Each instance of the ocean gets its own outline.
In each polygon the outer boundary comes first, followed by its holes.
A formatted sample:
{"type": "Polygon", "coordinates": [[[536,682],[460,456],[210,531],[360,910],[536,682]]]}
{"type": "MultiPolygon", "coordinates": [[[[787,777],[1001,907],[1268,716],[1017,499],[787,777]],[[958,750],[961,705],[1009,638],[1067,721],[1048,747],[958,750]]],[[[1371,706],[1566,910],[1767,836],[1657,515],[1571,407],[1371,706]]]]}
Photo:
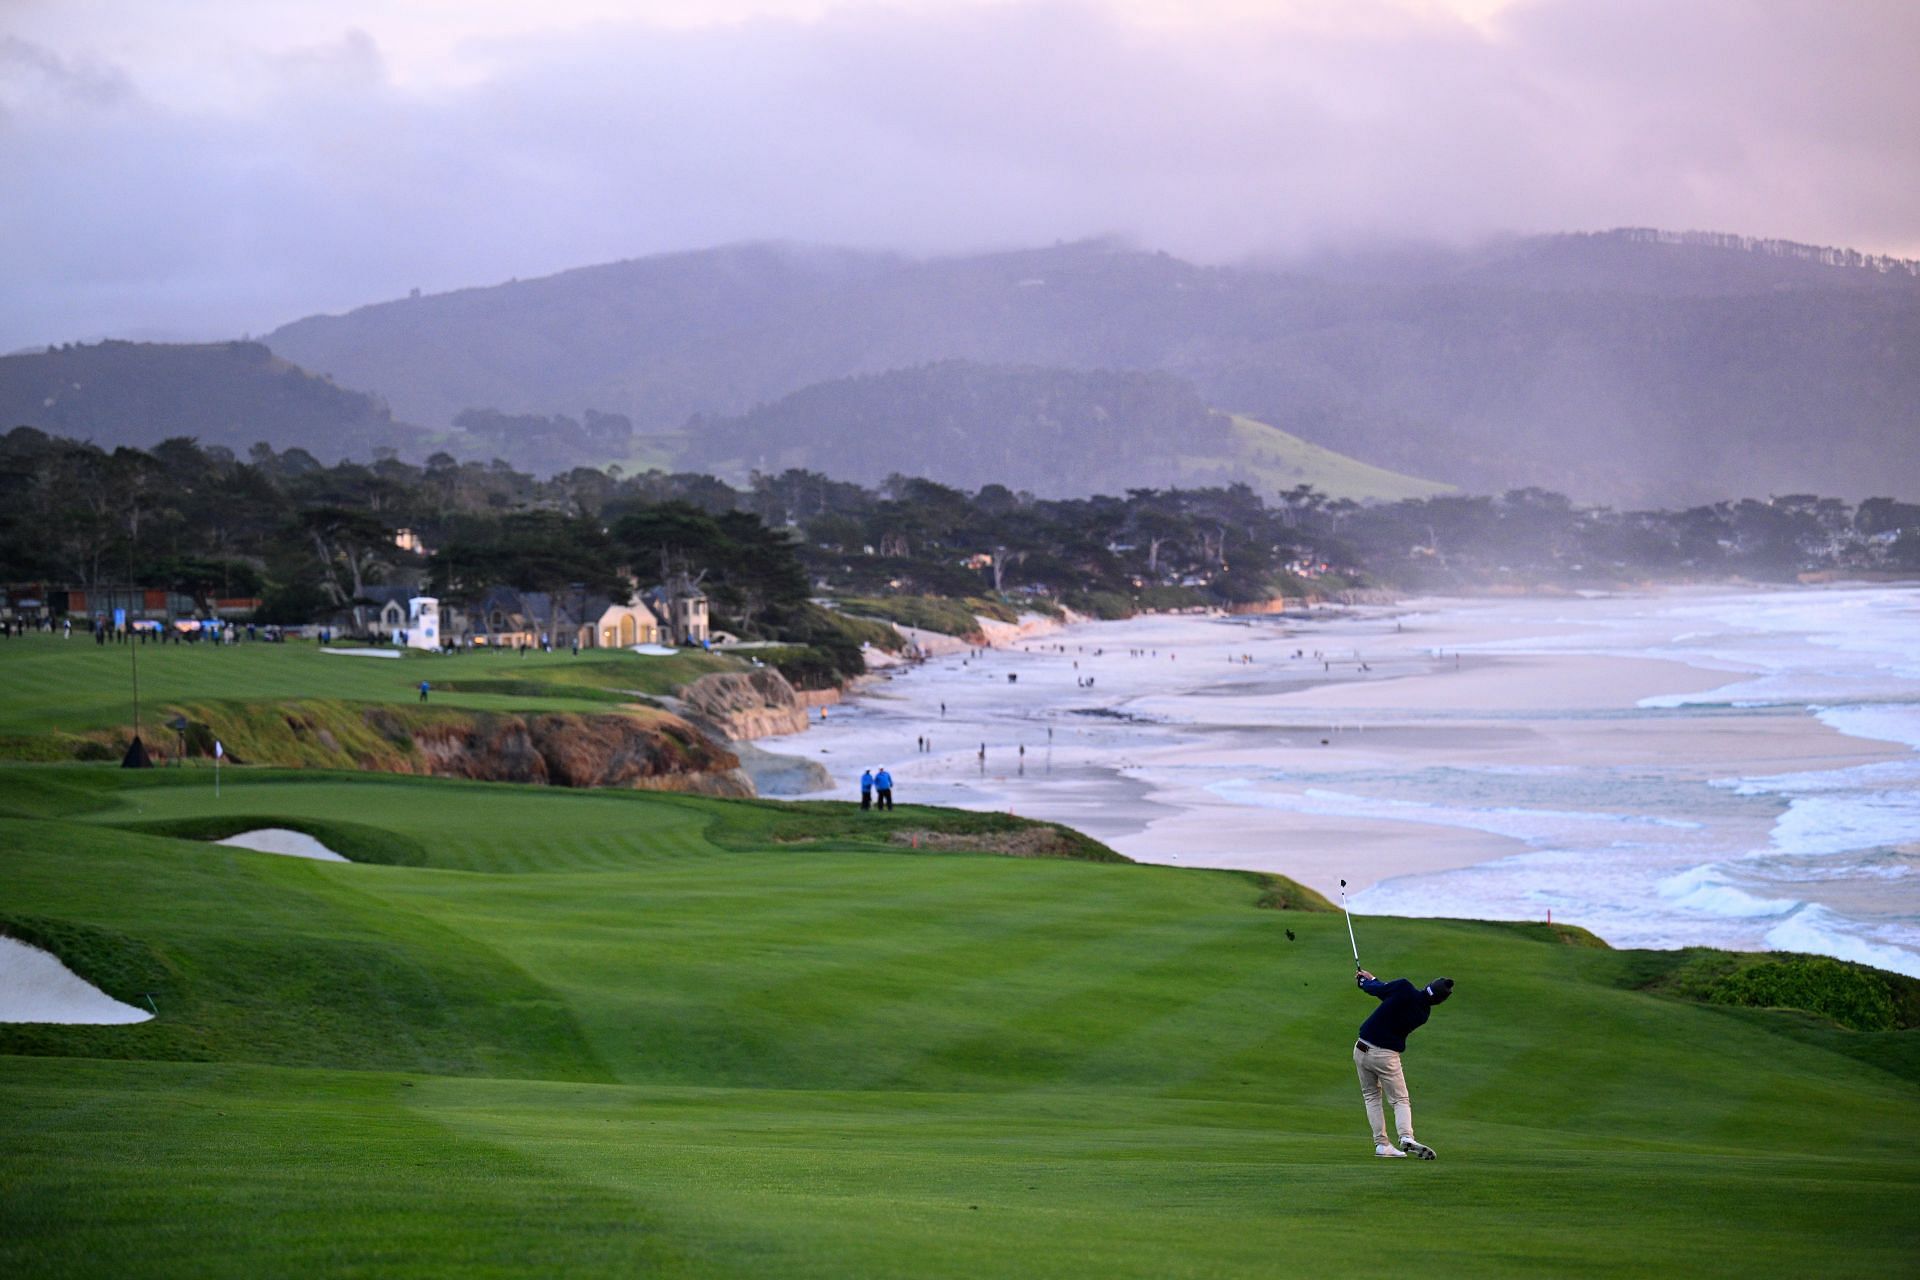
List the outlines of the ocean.
{"type": "Polygon", "coordinates": [[[1677,660],[1727,677],[1712,690],[1640,698],[1633,713],[1722,723],[1808,716],[1844,734],[1903,747],[1899,758],[1834,769],[1749,774],[1716,770],[1710,757],[1686,769],[1613,766],[1524,770],[1478,778],[1402,778],[1398,783],[1437,808],[1421,820],[1462,823],[1519,835],[1529,850],[1475,867],[1391,879],[1359,895],[1356,906],[1380,913],[1535,919],[1549,907],[1621,946],[1709,945],[1814,952],[1920,974],[1920,590],[1875,588],[1592,600],[1567,608],[1525,601],[1494,614],[1541,633],[1463,646],[1477,654],[1570,653],[1677,660]]]}
{"type": "Polygon", "coordinates": [[[1356,914],[1559,920],[1588,927],[1615,946],[1778,949],[1829,955],[1920,975],[1920,589],[1902,585],[1417,602],[1405,606],[1266,618],[1165,617],[1090,624],[900,671],[801,736],[760,744],[825,763],[844,791],[863,767],[890,766],[902,798],[1064,821],[1141,860],[1273,869],[1325,888],[1351,864],[1356,914]]]}

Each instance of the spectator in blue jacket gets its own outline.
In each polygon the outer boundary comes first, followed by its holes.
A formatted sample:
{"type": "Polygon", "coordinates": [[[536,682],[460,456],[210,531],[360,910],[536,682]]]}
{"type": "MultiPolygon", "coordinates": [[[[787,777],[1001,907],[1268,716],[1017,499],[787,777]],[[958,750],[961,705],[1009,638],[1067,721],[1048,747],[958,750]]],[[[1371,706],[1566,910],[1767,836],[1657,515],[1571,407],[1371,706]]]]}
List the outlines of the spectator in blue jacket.
{"type": "Polygon", "coordinates": [[[883,767],[874,778],[878,797],[878,808],[890,811],[894,808],[892,794],[893,781],[887,769],[883,767]]]}
{"type": "Polygon", "coordinates": [[[861,808],[866,811],[872,807],[872,793],[875,779],[872,770],[866,770],[859,781],[861,802],[861,808]]]}
{"type": "Polygon", "coordinates": [[[1408,1035],[1428,1021],[1431,1009],[1447,1000],[1454,986],[1453,979],[1441,977],[1420,988],[1403,978],[1385,983],[1363,969],[1356,974],[1357,986],[1381,1002],[1361,1026],[1354,1050],[1355,1063],[1378,1157],[1435,1159],[1434,1150],[1415,1139],[1410,1102],[1401,1061],[1408,1035]],[[1393,1109],[1398,1145],[1389,1144],[1385,1130],[1383,1094],[1393,1109]]]}

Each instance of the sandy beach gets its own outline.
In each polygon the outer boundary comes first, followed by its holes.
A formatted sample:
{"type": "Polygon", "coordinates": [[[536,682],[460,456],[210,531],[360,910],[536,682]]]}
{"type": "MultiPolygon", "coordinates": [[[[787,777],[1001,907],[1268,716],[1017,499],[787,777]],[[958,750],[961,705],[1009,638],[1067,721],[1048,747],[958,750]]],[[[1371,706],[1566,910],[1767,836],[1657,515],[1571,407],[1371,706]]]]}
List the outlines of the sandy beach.
{"type": "MultiPolygon", "coordinates": [[[[1783,815],[1779,796],[1742,794],[1729,780],[1894,767],[1915,757],[1907,743],[1842,731],[1801,703],[1744,702],[1718,693],[1767,674],[1765,668],[1714,653],[1675,652],[1687,624],[1614,601],[1438,601],[1254,619],[1183,616],[1085,624],[970,655],[964,650],[884,674],[803,737],[762,745],[824,764],[848,796],[862,767],[890,767],[903,800],[1012,811],[1078,826],[1139,861],[1280,871],[1326,893],[1347,878],[1361,908],[1388,913],[1582,917],[1630,943],[1755,939],[1768,902],[1737,874],[1694,885],[1683,876],[1773,847],[1783,815]],[[1655,898],[1660,909],[1641,927],[1627,918],[1655,898]],[[1524,867],[1538,883],[1515,886],[1524,867]]],[[[1690,597],[1656,602],[1685,614],[1690,597]]]]}

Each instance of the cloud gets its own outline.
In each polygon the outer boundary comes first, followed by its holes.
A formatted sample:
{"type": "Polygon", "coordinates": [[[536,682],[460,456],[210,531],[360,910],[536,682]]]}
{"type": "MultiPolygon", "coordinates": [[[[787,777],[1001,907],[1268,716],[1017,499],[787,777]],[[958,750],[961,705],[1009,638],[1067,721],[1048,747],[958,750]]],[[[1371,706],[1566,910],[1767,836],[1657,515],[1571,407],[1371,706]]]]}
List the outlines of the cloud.
{"type": "Polygon", "coordinates": [[[82,109],[117,106],[131,101],[135,96],[130,80],[119,68],[84,57],[70,59],[41,44],[14,36],[0,36],[0,105],[10,115],[24,109],[74,107],[82,109]]]}
{"type": "Polygon", "coordinates": [[[1017,4],[929,9],[835,8],[814,19],[759,18],[699,27],[610,22],[474,45],[475,80],[398,85],[373,24],[275,53],[229,53],[220,92],[164,101],[137,91],[139,69],[12,40],[0,42],[0,164],[10,176],[0,223],[11,286],[0,314],[0,347],[145,327],[223,335],[423,288],[432,291],[641,254],[756,237],[940,252],[1112,233],[1208,261],[1371,237],[1467,239],[1489,233],[1641,225],[1721,229],[1899,252],[1920,251],[1920,91],[1903,54],[1920,45],[1920,6],[1889,0],[1833,5],[1802,0],[1534,0],[1473,23],[1381,3],[1342,23],[1244,15],[1205,22],[1145,23],[1091,5],[1017,4]]]}

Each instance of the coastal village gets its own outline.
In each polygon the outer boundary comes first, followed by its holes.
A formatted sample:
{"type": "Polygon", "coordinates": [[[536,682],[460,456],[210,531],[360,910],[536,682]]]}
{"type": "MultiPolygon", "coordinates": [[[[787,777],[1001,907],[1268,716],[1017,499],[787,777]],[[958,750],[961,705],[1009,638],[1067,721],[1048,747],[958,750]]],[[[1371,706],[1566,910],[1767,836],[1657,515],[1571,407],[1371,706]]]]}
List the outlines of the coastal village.
{"type": "MultiPolygon", "coordinates": [[[[636,647],[704,647],[713,642],[708,598],[691,577],[681,574],[662,584],[632,591],[623,599],[596,592],[535,592],[500,584],[485,589],[471,606],[448,604],[424,592],[420,583],[366,586],[353,600],[305,625],[273,627],[275,635],[370,641],[427,651],[475,648],[516,649],[630,649],[636,647]]],[[[152,587],[88,588],[27,584],[7,588],[3,611],[9,625],[19,628],[48,628],[78,618],[83,628],[111,632],[124,630],[194,637],[217,637],[251,627],[261,599],[220,597],[199,600],[178,591],[152,587]]]]}

